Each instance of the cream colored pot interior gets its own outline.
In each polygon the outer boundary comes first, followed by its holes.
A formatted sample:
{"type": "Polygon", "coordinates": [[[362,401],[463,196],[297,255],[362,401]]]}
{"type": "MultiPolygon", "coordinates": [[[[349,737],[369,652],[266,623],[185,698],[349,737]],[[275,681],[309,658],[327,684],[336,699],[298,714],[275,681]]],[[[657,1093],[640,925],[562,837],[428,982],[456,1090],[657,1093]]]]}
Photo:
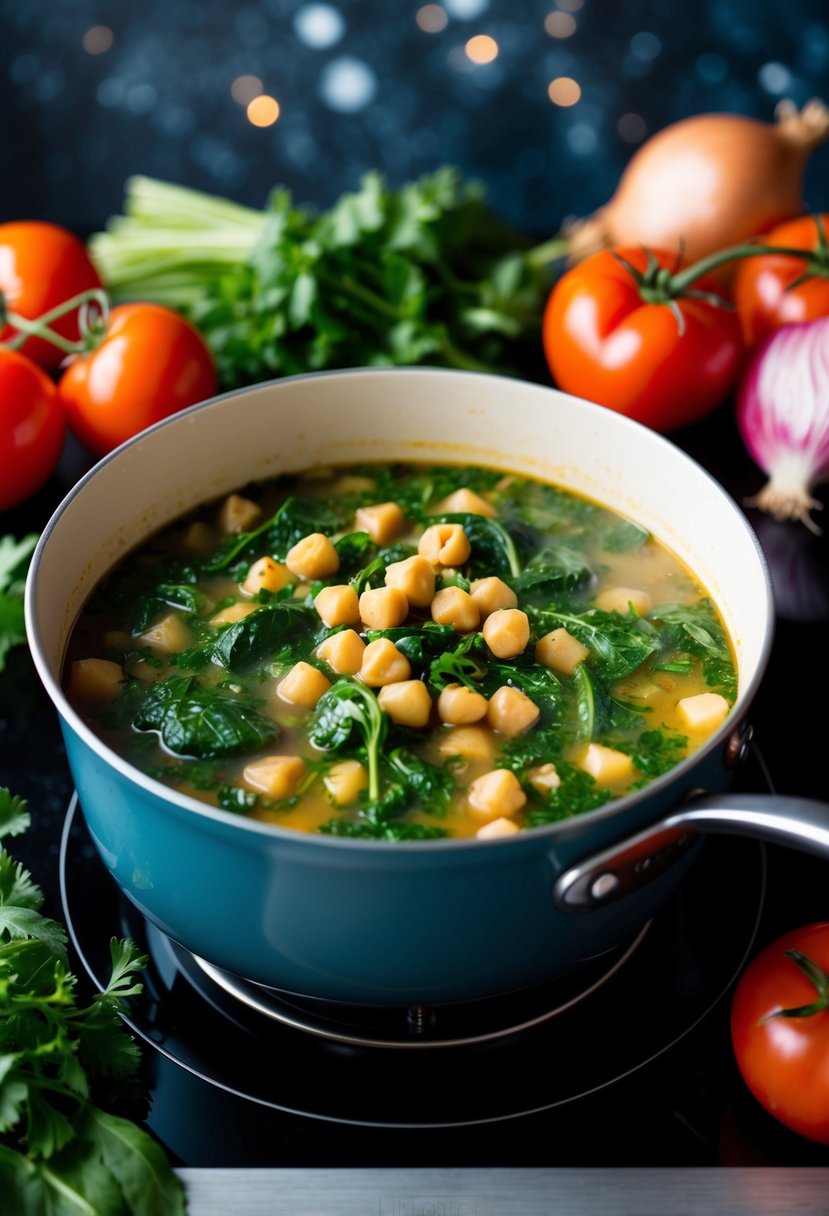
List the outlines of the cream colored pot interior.
{"type": "Polygon", "coordinates": [[[275,473],[333,463],[400,458],[486,464],[546,479],[587,495],[619,511],[651,530],[695,572],[722,612],[737,651],[742,696],[758,672],[768,640],[770,613],[768,582],[756,543],[742,516],[720,487],[670,442],[614,413],[546,388],[504,378],[424,369],[345,372],[277,381],[196,407],[149,431],[102,462],[69,497],[44,538],[29,606],[30,626],[52,678],[56,680],[69,631],[86,597],[114,562],[153,531],[196,504],[275,473]]]}

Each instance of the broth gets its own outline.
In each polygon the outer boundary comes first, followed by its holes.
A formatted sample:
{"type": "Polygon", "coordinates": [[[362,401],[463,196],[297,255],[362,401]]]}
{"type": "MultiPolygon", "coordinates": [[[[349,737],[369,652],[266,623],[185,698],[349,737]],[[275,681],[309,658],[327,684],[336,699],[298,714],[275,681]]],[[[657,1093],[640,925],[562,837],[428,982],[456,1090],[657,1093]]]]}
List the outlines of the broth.
{"type": "Polygon", "coordinates": [[[411,464],[319,469],[258,483],[186,515],[122,560],[96,589],[72,631],[65,670],[66,695],[94,732],[137,768],[211,805],[293,829],[381,839],[508,835],[593,809],[654,779],[693,752],[721,725],[736,697],[736,665],[719,615],[693,574],[660,541],[618,513],[556,486],[496,469],[411,464]]]}

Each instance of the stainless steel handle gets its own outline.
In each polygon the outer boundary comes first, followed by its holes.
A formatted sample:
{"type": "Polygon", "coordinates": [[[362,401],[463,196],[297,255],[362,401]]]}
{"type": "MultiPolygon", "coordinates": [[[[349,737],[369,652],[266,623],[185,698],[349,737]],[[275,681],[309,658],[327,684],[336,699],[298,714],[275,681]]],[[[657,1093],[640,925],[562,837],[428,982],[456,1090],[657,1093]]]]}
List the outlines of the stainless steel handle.
{"type": "Polygon", "coordinates": [[[829,858],[829,803],[791,796],[762,794],[702,794],[691,799],[675,812],[634,836],[630,837],[568,869],[559,876],[553,888],[553,900],[560,909],[570,912],[583,912],[612,903],[660,876],[694,843],[700,834],[720,834],[745,836],[787,846],[829,858]]]}

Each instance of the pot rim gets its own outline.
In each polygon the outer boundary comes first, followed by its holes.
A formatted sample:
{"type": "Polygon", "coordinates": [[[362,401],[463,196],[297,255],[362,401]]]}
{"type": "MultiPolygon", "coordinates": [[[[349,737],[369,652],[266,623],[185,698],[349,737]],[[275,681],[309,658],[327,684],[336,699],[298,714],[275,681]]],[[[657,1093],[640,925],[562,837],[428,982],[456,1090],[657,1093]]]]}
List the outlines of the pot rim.
{"type": "MultiPolygon", "coordinates": [[[[303,832],[263,821],[254,820],[206,804],[142,773],[97,737],[68,701],[46,658],[36,618],[35,587],[48,540],[65,511],[104,467],[124,452],[140,444],[144,436],[203,410],[215,408],[248,393],[279,388],[299,381],[371,375],[443,375],[515,383],[516,378],[503,373],[477,372],[431,366],[404,367],[358,367],[303,373],[256,383],[221,393],[168,416],[120,445],[95,463],[65,495],[44,527],[31,560],[26,582],[24,606],[27,640],[38,675],[59,714],[73,731],[111,768],[177,812],[194,813],[222,825],[278,841],[334,849],[412,854],[505,849],[538,840],[548,842],[570,837],[580,824],[604,822],[682,782],[707,756],[719,749],[742,721],[762,681],[770,655],[775,621],[771,576],[760,541],[740,507],[714,476],[670,439],[635,420],[580,397],[579,405],[599,418],[611,413],[624,425],[646,432],[653,439],[672,448],[699,470],[719,495],[723,508],[734,511],[756,555],[764,581],[764,637],[756,667],[721,727],[699,748],[666,773],[631,794],[614,799],[593,810],[543,826],[524,829],[513,838],[489,840],[461,837],[419,841],[388,841],[303,832]]],[[[555,394],[561,392],[554,387],[519,378],[521,383],[555,394]]]]}

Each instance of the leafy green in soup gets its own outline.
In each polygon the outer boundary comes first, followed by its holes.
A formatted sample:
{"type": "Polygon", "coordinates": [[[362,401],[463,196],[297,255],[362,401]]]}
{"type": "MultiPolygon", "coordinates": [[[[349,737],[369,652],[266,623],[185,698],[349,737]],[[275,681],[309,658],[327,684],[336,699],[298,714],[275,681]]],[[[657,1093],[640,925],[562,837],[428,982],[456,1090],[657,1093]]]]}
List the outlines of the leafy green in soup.
{"type": "Polygon", "coordinates": [[[737,694],[736,669],[724,626],[704,588],[669,550],[635,522],[562,488],[497,469],[409,464],[319,469],[248,486],[177,521],[118,564],[92,595],[72,634],[66,666],[66,690],[76,708],[111,747],[149,775],[212,805],[298,830],[362,838],[405,840],[452,836],[502,837],[585,812],[642,786],[679,764],[721,726],[737,694]]]}

